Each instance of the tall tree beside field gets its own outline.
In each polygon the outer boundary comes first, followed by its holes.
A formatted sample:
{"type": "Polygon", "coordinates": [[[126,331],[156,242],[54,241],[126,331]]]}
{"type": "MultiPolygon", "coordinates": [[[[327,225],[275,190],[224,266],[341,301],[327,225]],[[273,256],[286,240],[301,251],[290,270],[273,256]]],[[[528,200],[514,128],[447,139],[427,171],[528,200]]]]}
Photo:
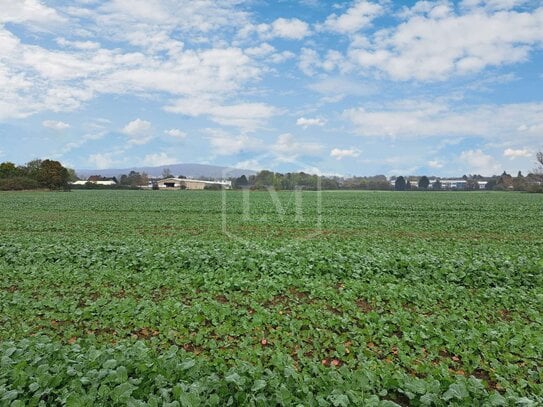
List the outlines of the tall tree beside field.
{"type": "Polygon", "coordinates": [[[68,183],[70,175],[67,169],[63,167],[61,163],[57,161],[47,159],[47,160],[42,161],[36,178],[40,185],[46,187],[50,189],[65,189],[68,187],[68,183]]]}
{"type": "Polygon", "coordinates": [[[536,157],[538,165],[537,172],[541,175],[543,176],[543,151],[541,151],[537,153],[536,157]]]}
{"type": "Polygon", "coordinates": [[[437,180],[433,183],[432,188],[435,190],[441,190],[442,188],[442,184],[439,179],[435,179],[437,180]]]}
{"type": "Polygon", "coordinates": [[[402,176],[401,176],[397,178],[395,182],[395,190],[400,191],[404,191],[406,188],[406,182],[404,177],[402,176]]]}
{"type": "Polygon", "coordinates": [[[430,182],[427,176],[423,176],[419,179],[418,184],[418,188],[425,189],[429,188],[430,182]]]}

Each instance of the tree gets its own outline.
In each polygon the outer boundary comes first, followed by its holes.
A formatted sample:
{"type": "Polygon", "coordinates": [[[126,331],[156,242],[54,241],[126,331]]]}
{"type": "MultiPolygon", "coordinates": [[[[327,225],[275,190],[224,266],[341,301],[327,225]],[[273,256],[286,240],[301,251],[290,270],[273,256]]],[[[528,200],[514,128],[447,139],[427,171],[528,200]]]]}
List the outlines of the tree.
{"type": "Polygon", "coordinates": [[[540,180],[543,181],[543,151],[541,151],[537,153],[536,157],[538,165],[538,166],[535,170],[535,172],[539,177],[540,180]]]}
{"type": "Polygon", "coordinates": [[[13,163],[9,162],[4,162],[0,164],[0,178],[11,178],[20,175],[19,172],[18,168],[13,163]]]}
{"type": "Polygon", "coordinates": [[[404,191],[406,188],[406,182],[404,177],[402,176],[401,176],[397,178],[395,184],[395,190],[400,191],[404,191]]]}
{"type": "Polygon", "coordinates": [[[134,188],[144,185],[148,185],[148,179],[146,174],[144,173],[143,175],[138,172],[134,171],[129,171],[131,172],[127,175],[125,174],[121,175],[120,182],[120,184],[134,188]]]}
{"type": "Polygon", "coordinates": [[[65,189],[68,187],[69,173],[67,169],[63,167],[61,163],[57,161],[47,159],[41,162],[39,170],[36,178],[40,185],[46,187],[50,189],[65,189]]]}
{"type": "Polygon", "coordinates": [[[169,178],[173,177],[173,175],[170,170],[169,168],[164,168],[162,172],[162,178],[169,178]]]}
{"type": "Polygon", "coordinates": [[[436,180],[433,184],[432,186],[434,190],[441,190],[442,188],[442,184],[439,179],[436,179],[436,180]]]}
{"type": "Polygon", "coordinates": [[[466,184],[465,189],[469,191],[478,190],[479,190],[479,186],[478,182],[474,179],[468,179],[466,182],[466,184]]]}
{"type": "Polygon", "coordinates": [[[249,183],[246,176],[244,174],[234,180],[234,186],[237,188],[243,188],[248,186],[249,184],[249,183]]]}
{"type": "Polygon", "coordinates": [[[504,190],[513,189],[513,180],[512,176],[508,174],[504,171],[502,175],[498,178],[497,183],[495,187],[495,189],[500,190],[504,190]]]}
{"type": "Polygon", "coordinates": [[[36,179],[37,179],[38,175],[39,172],[43,161],[40,159],[35,159],[30,161],[23,167],[23,168],[25,175],[31,178],[36,179]]]}
{"type": "Polygon", "coordinates": [[[430,183],[430,182],[427,176],[423,176],[419,179],[418,183],[418,187],[422,189],[426,189],[429,187],[430,183]]]}
{"type": "Polygon", "coordinates": [[[74,182],[78,180],[79,180],[79,178],[76,173],[74,169],[68,168],[67,169],[69,177],[69,182],[74,182]]]}

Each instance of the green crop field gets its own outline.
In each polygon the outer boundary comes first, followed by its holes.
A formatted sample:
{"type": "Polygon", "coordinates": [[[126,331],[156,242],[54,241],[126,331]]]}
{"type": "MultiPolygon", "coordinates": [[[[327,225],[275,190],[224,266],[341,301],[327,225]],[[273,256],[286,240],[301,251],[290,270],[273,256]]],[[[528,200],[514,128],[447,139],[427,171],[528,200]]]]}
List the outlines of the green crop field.
{"type": "Polygon", "coordinates": [[[543,402],[543,196],[534,194],[486,192],[401,193],[391,192],[282,192],[274,197],[266,192],[156,191],[77,191],[69,193],[0,193],[0,406],[125,406],[200,406],[252,405],[256,406],[539,405],[543,402]]]}

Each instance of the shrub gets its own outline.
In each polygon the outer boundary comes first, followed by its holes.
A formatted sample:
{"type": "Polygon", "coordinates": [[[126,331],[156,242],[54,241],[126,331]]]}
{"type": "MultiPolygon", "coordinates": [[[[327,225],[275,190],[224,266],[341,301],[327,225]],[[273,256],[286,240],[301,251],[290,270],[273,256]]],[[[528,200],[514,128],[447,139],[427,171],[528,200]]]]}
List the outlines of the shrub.
{"type": "Polygon", "coordinates": [[[15,190],[27,190],[36,189],[40,186],[36,180],[26,177],[13,177],[11,178],[0,179],[0,190],[4,191],[15,190]]]}

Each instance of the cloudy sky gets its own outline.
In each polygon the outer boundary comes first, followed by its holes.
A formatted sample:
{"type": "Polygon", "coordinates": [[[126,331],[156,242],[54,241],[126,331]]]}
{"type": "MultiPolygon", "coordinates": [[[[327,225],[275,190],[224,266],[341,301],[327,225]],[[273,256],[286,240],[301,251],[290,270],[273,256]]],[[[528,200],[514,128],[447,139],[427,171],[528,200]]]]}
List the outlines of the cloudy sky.
{"type": "Polygon", "coordinates": [[[180,163],[205,163],[259,169],[319,171],[328,174],[433,174],[443,176],[525,171],[535,168],[535,152],[543,148],[543,2],[535,0],[389,1],[247,0],[0,0],[0,161],[23,163],[35,157],[53,158],[75,168],[103,168],[180,163]]]}

